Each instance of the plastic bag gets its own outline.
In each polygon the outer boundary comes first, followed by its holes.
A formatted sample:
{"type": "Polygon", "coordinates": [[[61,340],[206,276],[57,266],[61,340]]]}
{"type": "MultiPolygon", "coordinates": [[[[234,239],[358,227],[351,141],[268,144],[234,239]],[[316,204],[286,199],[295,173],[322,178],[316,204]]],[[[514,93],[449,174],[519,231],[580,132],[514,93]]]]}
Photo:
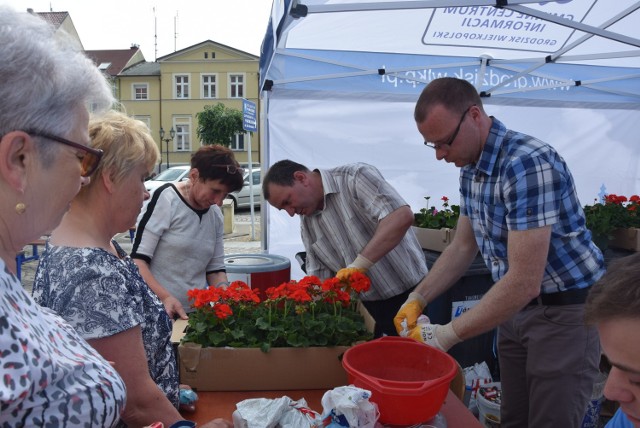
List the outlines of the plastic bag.
{"type": "Polygon", "coordinates": [[[376,404],[369,401],[372,392],[350,385],[335,388],[326,392],[322,397],[323,414],[322,418],[326,427],[333,428],[341,427],[362,428],[373,428],[379,416],[379,412],[376,404]]]}
{"type": "Polygon", "coordinates": [[[492,383],[493,381],[491,373],[487,364],[483,361],[482,363],[477,363],[470,367],[464,368],[465,382],[467,390],[471,390],[468,407],[472,409],[477,406],[476,399],[479,388],[485,384],[492,383]]]}
{"type": "Polygon", "coordinates": [[[307,402],[303,399],[295,401],[285,395],[283,397],[275,399],[260,398],[256,399],[248,399],[236,404],[237,409],[233,414],[233,418],[234,428],[303,428],[307,427],[312,428],[323,426],[320,415],[316,412],[308,408],[307,402]]]}
{"type": "MultiPolygon", "coordinates": [[[[408,328],[407,320],[405,319],[401,322],[402,330],[399,334],[402,337],[409,337],[409,333],[412,331],[408,328]]],[[[417,318],[416,322],[416,326],[421,326],[426,325],[430,323],[430,319],[426,315],[422,314],[417,318]]]]}
{"type": "Polygon", "coordinates": [[[196,393],[192,389],[180,388],[179,393],[179,401],[181,405],[193,405],[198,399],[198,397],[196,393]]]}

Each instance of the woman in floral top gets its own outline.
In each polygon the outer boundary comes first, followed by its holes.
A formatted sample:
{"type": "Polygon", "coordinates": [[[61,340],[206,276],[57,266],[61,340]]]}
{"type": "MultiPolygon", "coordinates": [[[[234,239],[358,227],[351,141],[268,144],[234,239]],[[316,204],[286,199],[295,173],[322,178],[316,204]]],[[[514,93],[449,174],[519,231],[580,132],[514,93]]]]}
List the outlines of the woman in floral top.
{"type": "Polygon", "coordinates": [[[37,302],[54,310],[71,323],[82,336],[107,359],[115,362],[115,367],[126,383],[128,396],[122,423],[131,426],[144,426],[160,420],[166,427],[183,420],[178,410],[179,390],[176,362],[170,339],[172,325],[163,305],[143,280],[135,264],[111,237],[127,229],[134,222],[148,193],[144,187],[144,181],[158,160],[159,152],[145,124],[116,111],[90,122],[89,129],[92,147],[104,150],[103,159],[90,184],[86,185],[72,202],[70,209],[52,235],[35,276],[33,294],[37,302]]]}
{"type": "Polygon", "coordinates": [[[88,183],[90,174],[100,161],[100,154],[88,148],[89,138],[87,127],[89,116],[86,106],[90,103],[99,111],[109,107],[113,100],[107,82],[90,60],[81,52],[64,32],[58,32],[38,16],[24,12],[18,13],[0,4],[0,100],[0,247],[0,427],[111,427],[119,420],[126,396],[124,383],[113,367],[60,317],[48,309],[38,306],[25,291],[16,275],[16,254],[27,244],[56,226],[81,186],[88,183]]]}

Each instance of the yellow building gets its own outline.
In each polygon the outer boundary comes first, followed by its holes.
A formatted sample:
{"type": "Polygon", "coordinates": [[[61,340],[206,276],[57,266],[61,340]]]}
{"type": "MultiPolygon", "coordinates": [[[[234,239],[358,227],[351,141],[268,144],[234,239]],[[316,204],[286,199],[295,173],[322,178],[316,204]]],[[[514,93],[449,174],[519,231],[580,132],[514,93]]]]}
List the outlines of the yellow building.
{"type": "Polygon", "coordinates": [[[118,75],[124,70],[134,65],[144,62],[145,59],[138,45],[133,44],[129,49],[113,50],[85,50],[85,54],[90,58],[108,79],[112,87],[114,97],[119,100],[121,97],[119,91],[119,79],[118,75]]]}
{"type": "MultiPolygon", "coordinates": [[[[196,114],[204,110],[204,106],[222,103],[227,107],[242,111],[242,98],[252,101],[259,107],[258,74],[259,60],[257,56],[208,40],[159,58],[154,63],[142,62],[125,69],[117,75],[117,92],[122,105],[127,114],[145,122],[149,127],[162,152],[162,170],[169,164],[189,164],[191,153],[202,146],[196,131],[198,126],[196,114]],[[161,140],[161,128],[165,133],[161,140]]],[[[239,162],[248,162],[249,135],[237,134],[231,145],[239,162]]],[[[251,134],[251,162],[260,162],[259,132],[251,134]]]]}
{"type": "MultiPolygon", "coordinates": [[[[113,93],[125,112],[147,124],[162,153],[161,161],[162,169],[172,164],[188,164],[192,153],[202,146],[196,131],[198,126],[196,114],[204,110],[204,106],[222,103],[228,107],[242,111],[242,98],[256,103],[256,117],[260,118],[259,103],[259,57],[228,46],[208,40],[159,58],[154,62],[146,62],[138,45],[132,45],[130,49],[112,50],[91,50],[85,52],[108,78],[113,87],[113,93]],[[161,129],[164,133],[161,139],[161,129]]],[[[249,145],[251,145],[251,162],[260,163],[260,136],[257,132],[252,134],[237,134],[231,145],[239,162],[247,162],[249,145]]],[[[38,12],[28,9],[29,13],[36,14],[57,28],[66,31],[83,46],[68,12],[38,12]]]]}

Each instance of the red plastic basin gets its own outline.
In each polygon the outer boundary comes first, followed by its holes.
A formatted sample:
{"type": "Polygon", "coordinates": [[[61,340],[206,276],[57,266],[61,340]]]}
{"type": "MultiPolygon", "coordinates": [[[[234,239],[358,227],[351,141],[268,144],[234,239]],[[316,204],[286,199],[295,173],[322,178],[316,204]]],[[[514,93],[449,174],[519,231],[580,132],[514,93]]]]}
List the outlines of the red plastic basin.
{"type": "Polygon", "coordinates": [[[445,352],[408,338],[386,336],[382,338],[355,345],[344,353],[342,364],[347,373],[349,383],[372,392],[371,401],[378,405],[381,423],[397,425],[410,425],[428,421],[438,413],[447,395],[450,383],[457,371],[456,361],[445,352]]]}

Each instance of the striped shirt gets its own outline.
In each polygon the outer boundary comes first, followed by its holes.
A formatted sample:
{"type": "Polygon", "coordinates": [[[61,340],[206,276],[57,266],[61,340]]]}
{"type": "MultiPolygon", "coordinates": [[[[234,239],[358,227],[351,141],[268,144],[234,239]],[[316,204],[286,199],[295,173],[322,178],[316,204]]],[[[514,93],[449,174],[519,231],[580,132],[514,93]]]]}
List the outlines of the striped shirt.
{"type": "MultiPolygon", "coordinates": [[[[392,186],[386,182],[381,174],[375,167],[362,163],[357,163],[326,170],[318,170],[322,178],[324,193],[324,209],[310,216],[301,215],[301,230],[302,238],[307,254],[307,273],[323,279],[335,276],[336,272],[351,263],[372,238],[380,221],[395,210],[408,205],[392,186]]],[[[425,256],[411,228],[397,246],[378,261],[367,273],[372,283],[371,289],[359,296],[364,301],[384,300],[398,295],[414,287],[427,273],[425,256]]]]}
{"type": "Polygon", "coordinates": [[[460,178],[461,194],[461,213],[469,217],[482,255],[496,282],[508,272],[507,239],[509,230],[527,230],[548,226],[552,227],[550,247],[541,288],[543,294],[588,287],[604,275],[604,262],[602,254],[592,242],[590,232],[585,225],[585,215],[577,196],[573,178],[564,160],[552,147],[530,136],[509,130],[494,117],[492,127],[478,162],[461,168],[460,178]]]}

